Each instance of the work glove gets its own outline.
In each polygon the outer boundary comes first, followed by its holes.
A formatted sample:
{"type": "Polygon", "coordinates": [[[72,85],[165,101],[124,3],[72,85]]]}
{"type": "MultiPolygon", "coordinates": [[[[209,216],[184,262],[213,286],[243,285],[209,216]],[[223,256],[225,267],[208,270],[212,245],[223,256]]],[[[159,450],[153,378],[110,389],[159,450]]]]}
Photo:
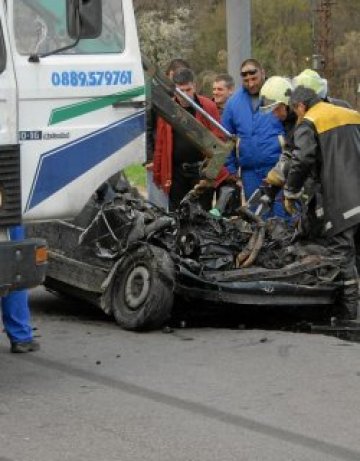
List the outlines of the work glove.
{"type": "Polygon", "coordinates": [[[283,187],[285,183],[285,177],[282,170],[276,166],[271,169],[268,173],[266,177],[266,181],[269,185],[277,187],[283,187]]]}
{"type": "Polygon", "coordinates": [[[296,192],[289,190],[287,184],[286,184],[284,188],[284,206],[287,212],[291,215],[295,214],[298,210],[296,206],[296,202],[298,201],[300,202],[304,192],[303,188],[300,190],[296,192]]]}
{"type": "Polygon", "coordinates": [[[263,180],[261,185],[260,186],[260,190],[263,196],[267,196],[271,205],[275,200],[276,196],[281,189],[280,187],[271,184],[266,181],[268,180],[263,180]]]}
{"type": "Polygon", "coordinates": [[[296,205],[296,199],[292,198],[285,197],[284,200],[284,205],[285,209],[290,215],[294,215],[298,211],[296,205]]]}

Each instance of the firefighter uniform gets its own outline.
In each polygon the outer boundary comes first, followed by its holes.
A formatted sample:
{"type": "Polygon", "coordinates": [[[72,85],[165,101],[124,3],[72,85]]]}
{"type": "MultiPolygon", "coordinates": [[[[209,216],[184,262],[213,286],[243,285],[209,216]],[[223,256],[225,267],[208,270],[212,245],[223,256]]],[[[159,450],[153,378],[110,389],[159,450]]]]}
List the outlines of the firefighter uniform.
{"type": "MultiPolygon", "coordinates": [[[[298,196],[310,171],[316,171],[322,188],[325,231],[334,255],[339,257],[342,269],[343,287],[341,301],[344,317],[352,319],[356,318],[359,294],[358,289],[356,265],[356,255],[360,255],[360,114],[355,111],[323,102],[317,96],[309,103],[303,119],[295,131],[295,149],[285,188],[285,197],[291,200],[298,196]]],[[[295,90],[291,98],[296,102],[295,90]]]]}

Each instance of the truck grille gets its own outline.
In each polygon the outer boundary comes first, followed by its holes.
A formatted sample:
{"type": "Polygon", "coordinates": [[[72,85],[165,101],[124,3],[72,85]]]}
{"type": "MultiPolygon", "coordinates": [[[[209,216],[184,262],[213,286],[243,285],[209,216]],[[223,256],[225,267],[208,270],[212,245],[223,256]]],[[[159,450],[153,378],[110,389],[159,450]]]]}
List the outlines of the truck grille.
{"type": "Polygon", "coordinates": [[[20,168],[20,145],[2,145],[0,148],[0,190],[1,194],[0,215],[0,226],[9,226],[16,225],[21,223],[21,211],[20,168]]]}

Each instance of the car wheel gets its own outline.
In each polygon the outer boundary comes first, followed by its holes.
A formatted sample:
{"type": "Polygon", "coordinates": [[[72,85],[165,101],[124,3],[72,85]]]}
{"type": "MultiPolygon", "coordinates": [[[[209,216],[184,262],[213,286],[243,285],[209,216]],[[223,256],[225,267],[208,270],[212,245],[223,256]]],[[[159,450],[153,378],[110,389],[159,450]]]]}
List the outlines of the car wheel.
{"type": "Polygon", "coordinates": [[[111,299],[112,311],[116,321],[123,329],[136,331],[158,329],[170,316],[173,304],[174,270],[174,264],[167,252],[151,245],[147,245],[138,248],[125,256],[117,270],[112,284],[111,299]]]}

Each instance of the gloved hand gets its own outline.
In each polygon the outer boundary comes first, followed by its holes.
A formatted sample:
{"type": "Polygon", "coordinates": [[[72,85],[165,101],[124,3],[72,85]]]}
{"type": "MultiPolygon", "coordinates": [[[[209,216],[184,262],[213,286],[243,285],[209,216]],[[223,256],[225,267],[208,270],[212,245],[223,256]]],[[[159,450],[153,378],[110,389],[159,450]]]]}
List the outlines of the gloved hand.
{"type": "Polygon", "coordinates": [[[285,197],[284,200],[284,205],[285,209],[290,215],[294,215],[297,211],[296,204],[296,199],[292,198],[285,197]]]}
{"type": "Polygon", "coordinates": [[[283,187],[285,183],[285,177],[283,173],[280,168],[277,167],[277,165],[271,169],[268,173],[266,177],[266,182],[271,185],[277,187],[283,187]]]}
{"type": "Polygon", "coordinates": [[[259,188],[262,194],[266,196],[270,199],[270,203],[273,203],[275,199],[276,196],[281,189],[280,187],[276,186],[273,185],[267,182],[267,180],[263,180],[263,181],[259,188]]]}

